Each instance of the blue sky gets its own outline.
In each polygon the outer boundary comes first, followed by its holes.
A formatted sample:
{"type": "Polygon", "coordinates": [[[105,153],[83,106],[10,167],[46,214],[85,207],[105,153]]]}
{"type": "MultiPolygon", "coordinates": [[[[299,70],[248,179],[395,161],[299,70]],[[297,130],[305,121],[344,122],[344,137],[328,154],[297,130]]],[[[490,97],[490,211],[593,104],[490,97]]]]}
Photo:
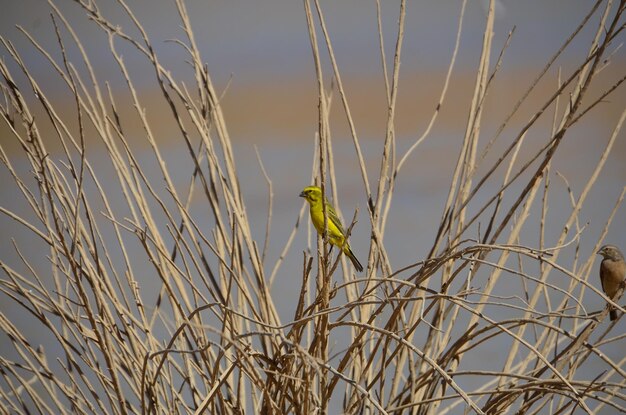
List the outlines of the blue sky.
{"type": "MultiPolygon", "coordinates": [[[[234,78],[246,81],[277,76],[298,77],[312,73],[311,55],[303,5],[302,1],[284,0],[254,1],[250,0],[222,0],[212,1],[190,0],[187,5],[197,42],[212,74],[220,79],[234,78]]],[[[516,33],[507,55],[507,64],[515,65],[545,61],[578,24],[591,5],[589,1],[575,0],[544,1],[527,0],[523,1],[498,1],[495,44],[503,45],[509,31],[516,25],[516,33]]],[[[376,73],[380,71],[375,2],[359,0],[321,1],[322,8],[339,62],[345,72],[376,73]]],[[[447,65],[454,43],[461,1],[408,1],[404,47],[403,66],[419,69],[443,68],[447,65]]],[[[185,57],[178,46],[165,41],[172,39],[182,39],[184,34],[178,22],[173,0],[129,1],[129,5],[143,24],[162,58],[174,67],[183,66],[185,57]]],[[[46,46],[55,46],[48,2],[41,0],[8,1],[0,18],[0,35],[20,46],[26,43],[15,27],[18,23],[46,46]]],[[[61,1],[58,5],[72,23],[99,69],[105,71],[115,67],[106,48],[106,37],[84,17],[84,12],[72,2],[61,1]]],[[[480,49],[485,19],[484,1],[469,0],[464,23],[459,65],[473,67],[480,49]]],[[[399,5],[397,1],[381,1],[385,46],[388,59],[393,57],[399,5]]],[[[129,33],[136,34],[130,21],[114,1],[100,1],[98,5],[106,17],[129,33]]],[[[565,58],[577,56],[587,42],[575,42],[571,51],[565,54],[565,58]]]]}

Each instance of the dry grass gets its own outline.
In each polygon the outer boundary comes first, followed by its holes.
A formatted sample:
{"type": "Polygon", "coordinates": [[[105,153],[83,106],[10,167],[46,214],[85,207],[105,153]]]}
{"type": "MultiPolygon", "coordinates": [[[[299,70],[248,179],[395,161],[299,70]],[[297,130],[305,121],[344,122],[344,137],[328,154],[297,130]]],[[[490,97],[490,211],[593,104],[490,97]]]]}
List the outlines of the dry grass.
{"type": "MultiPolygon", "coordinates": [[[[396,151],[397,106],[406,1],[401,1],[392,60],[380,48],[385,84],[386,131],[378,172],[367,170],[348,98],[318,0],[304,1],[318,84],[319,115],[312,179],[339,203],[329,116],[332,106],[343,111],[360,165],[361,189],[368,204],[358,225],[372,228],[366,271],[358,276],[341,255],[338,259],[318,237],[316,255],[302,258],[302,284],[295,316],[279,316],[270,288],[286,255],[298,255],[292,244],[299,222],[281,246],[283,254],[277,261],[267,260],[266,249],[272,225],[272,180],[266,173],[270,204],[265,241],[254,239],[220,99],[200,56],[183,1],[176,2],[187,39],[180,41],[196,74],[194,86],[184,85],[161,63],[141,25],[124,1],[117,2],[134,24],[135,38],[104,18],[92,1],[76,2],[110,38],[110,50],[126,80],[132,113],[120,110],[119,98],[95,76],[88,55],[70,24],[51,2],[61,60],[41,51],[75,101],[73,112],[59,112],[7,39],[1,39],[7,57],[0,64],[3,98],[0,109],[13,146],[17,143],[30,168],[26,175],[0,145],[0,160],[30,210],[16,213],[0,205],[0,213],[32,235],[33,246],[46,246],[46,253],[35,253],[15,243],[13,258],[0,258],[2,294],[49,340],[40,347],[16,321],[0,313],[0,327],[13,348],[0,358],[0,405],[6,413],[295,413],[351,413],[477,414],[593,413],[626,411],[624,358],[616,362],[602,351],[609,344],[624,346],[624,334],[612,332],[616,323],[604,323],[609,308],[593,314],[583,304],[587,291],[610,302],[590,279],[596,254],[626,193],[615,195],[615,207],[591,252],[578,249],[585,230],[578,217],[620,132],[626,111],[607,97],[623,86],[624,74],[610,82],[605,94],[589,96],[590,86],[607,74],[603,69],[623,39],[625,2],[597,1],[572,37],[582,36],[580,29],[595,24],[588,52],[572,72],[563,73],[532,112],[521,114],[517,111],[540,82],[544,85],[562,51],[556,52],[491,138],[481,133],[485,101],[504,55],[492,52],[493,7],[489,13],[463,140],[453,154],[458,155],[441,218],[427,218],[439,224],[428,256],[400,269],[390,261],[385,245],[385,231],[397,183],[409,156],[430,136],[447,101],[458,45],[427,127],[404,154],[396,151]],[[604,150],[580,195],[571,194],[571,210],[554,245],[545,244],[545,220],[550,198],[550,167],[571,130],[603,99],[618,110],[612,136],[601,142],[604,150]],[[123,43],[152,65],[171,126],[188,152],[191,173],[186,186],[176,185],[138,91],[117,49],[123,43]],[[138,123],[159,171],[149,176],[129,140],[128,121],[138,123]],[[157,307],[145,303],[136,273],[150,272],[161,288],[157,307]],[[97,156],[114,167],[114,182],[102,183],[86,136],[96,137],[102,149],[97,156]],[[552,127],[543,140],[526,140],[528,130],[552,117],[552,127]],[[495,370],[488,357],[494,344],[507,345],[506,357],[495,370]],[[537,246],[522,246],[520,232],[537,222],[537,246]],[[498,288],[511,276],[524,288],[502,295],[498,288]],[[83,61],[70,63],[65,52],[68,47],[79,50],[83,61]],[[51,158],[47,145],[58,142],[63,155],[51,158]],[[522,128],[509,124],[513,116],[528,119],[522,128]],[[201,215],[190,208],[192,200],[207,207],[201,215]],[[603,367],[600,372],[583,370],[591,361],[603,367]],[[575,256],[567,267],[559,260],[564,255],[575,256]],[[322,54],[329,58],[330,68],[322,67],[322,54]],[[46,256],[46,268],[32,265],[46,256]]],[[[461,32],[465,2],[458,21],[461,32]]]]}

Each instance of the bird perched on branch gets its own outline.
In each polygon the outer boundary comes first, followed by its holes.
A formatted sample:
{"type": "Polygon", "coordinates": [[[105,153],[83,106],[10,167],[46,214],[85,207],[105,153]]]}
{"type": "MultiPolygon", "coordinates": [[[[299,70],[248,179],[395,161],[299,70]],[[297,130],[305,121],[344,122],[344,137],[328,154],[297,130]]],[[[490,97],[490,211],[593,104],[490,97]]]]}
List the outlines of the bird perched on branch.
{"type": "MultiPolygon", "coordinates": [[[[616,246],[610,245],[605,245],[596,253],[602,255],[603,259],[600,265],[600,279],[604,293],[612,300],[619,290],[621,285],[625,278],[626,274],[626,264],[624,256],[616,246]]],[[[617,311],[615,308],[611,308],[610,313],[610,320],[612,321],[617,318],[617,311]]]]}
{"type": "Polygon", "coordinates": [[[346,238],[346,234],[338,217],[335,211],[328,201],[323,197],[321,188],[314,186],[308,186],[302,190],[299,196],[305,198],[310,206],[310,213],[311,219],[318,233],[323,235],[324,229],[324,205],[326,206],[327,226],[327,235],[330,243],[340,248],[343,253],[347,255],[358,272],[362,271],[363,267],[352,251],[346,238]]]}

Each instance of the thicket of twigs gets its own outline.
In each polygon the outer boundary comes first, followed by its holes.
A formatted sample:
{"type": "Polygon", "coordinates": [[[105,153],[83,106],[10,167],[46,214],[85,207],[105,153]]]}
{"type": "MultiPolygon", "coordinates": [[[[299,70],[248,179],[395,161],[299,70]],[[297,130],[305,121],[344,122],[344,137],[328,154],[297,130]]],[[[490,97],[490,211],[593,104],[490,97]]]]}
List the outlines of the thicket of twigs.
{"type": "MultiPolygon", "coordinates": [[[[301,254],[290,242],[305,222],[296,223],[279,259],[270,261],[253,235],[218,94],[199,52],[182,0],[176,2],[187,38],[179,42],[195,72],[195,86],[187,87],[159,61],[149,38],[125,1],[117,1],[135,26],[129,32],[102,16],[95,1],[75,2],[110,37],[110,50],[125,77],[135,113],[120,112],[116,95],[95,75],[87,52],[63,15],[51,4],[59,48],[47,52],[31,39],[75,101],[75,112],[61,113],[10,42],[4,39],[0,66],[5,142],[17,143],[30,168],[20,168],[1,146],[0,159],[29,210],[15,212],[0,205],[3,219],[19,223],[46,252],[25,253],[19,244],[0,258],[2,300],[21,311],[50,340],[41,346],[25,335],[20,323],[0,313],[0,328],[12,348],[0,356],[0,406],[5,413],[277,413],[412,413],[416,414],[505,413],[614,413],[626,411],[624,360],[612,360],[601,350],[612,343],[624,349],[624,338],[606,318],[608,310],[591,314],[582,301],[585,292],[607,299],[598,288],[595,255],[625,194],[613,195],[616,205],[592,251],[578,251],[581,228],[577,218],[620,131],[626,112],[614,121],[613,136],[597,139],[605,149],[585,187],[574,197],[556,244],[545,246],[544,235],[551,162],[570,133],[595,105],[609,100],[626,78],[611,80],[613,87],[592,96],[588,93],[624,39],[624,1],[596,1],[579,27],[547,63],[493,136],[480,138],[484,101],[504,55],[493,50],[493,6],[487,17],[481,57],[464,137],[450,162],[456,164],[441,217],[425,219],[439,224],[428,255],[401,269],[389,261],[383,240],[396,183],[406,160],[431,133],[445,100],[459,45],[454,50],[446,80],[428,126],[406,153],[396,155],[394,127],[406,1],[401,1],[391,67],[381,47],[389,119],[378,173],[367,170],[319,1],[304,1],[319,89],[319,126],[313,180],[324,185],[324,192],[338,202],[328,121],[331,78],[335,93],[332,104],[340,106],[348,119],[368,207],[360,212],[359,226],[372,227],[366,271],[360,274],[319,239],[316,255],[303,257],[301,291],[295,316],[278,316],[270,285],[281,272],[282,257],[301,254]],[[168,122],[178,126],[179,145],[189,150],[189,186],[176,186],[138,92],[117,49],[121,43],[152,65],[154,79],[171,111],[168,122]],[[551,97],[530,114],[523,128],[514,130],[508,122],[544,77],[553,78],[551,97]],[[159,175],[147,176],[124,128],[129,117],[142,124],[143,137],[159,166],[159,175]],[[588,52],[573,71],[559,73],[553,64],[589,24],[594,26],[588,52]],[[105,149],[98,154],[114,167],[116,182],[103,184],[89,154],[87,134],[105,149]],[[156,308],[144,297],[137,281],[137,262],[162,286],[156,308]],[[548,116],[554,125],[541,140],[525,141],[527,132],[548,116]],[[528,222],[537,223],[537,246],[522,246],[519,235],[528,222]],[[505,361],[482,365],[494,344],[507,349],[505,361]],[[201,201],[212,225],[200,227],[198,213],[188,209],[192,200],[201,201]],[[496,287],[518,281],[508,296],[497,295],[496,287]],[[67,48],[79,50],[82,62],[69,62],[67,48]],[[49,154],[50,142],[61,143],[61,153],[49,154]],[[591,360],[601,370],[583,370],[591,360]],[[330,73],[319,63],[329,57],[330,73]]],[[[466,5],[463,1],[459,21],[459,34],[466,5]]]]}

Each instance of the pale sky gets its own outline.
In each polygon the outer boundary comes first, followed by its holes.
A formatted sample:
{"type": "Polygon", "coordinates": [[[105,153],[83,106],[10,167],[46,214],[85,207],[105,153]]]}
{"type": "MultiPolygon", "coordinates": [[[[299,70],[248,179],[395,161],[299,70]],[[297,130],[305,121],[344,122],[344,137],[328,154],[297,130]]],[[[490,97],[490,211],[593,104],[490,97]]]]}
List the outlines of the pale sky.
{"type": "MultiPolygon", "coordinates": [[[[313,67],[304,11],[303,1],[283,0],[256,1],[252,0],[189,0],[187,4],[197,42],[212,75],[225,79],[231,76],[249,81],[256,77],[309,75],[313,67]]],[[[564,0],[554,1],[526,0],[522,1],[499,1],[496,26],[495,45],[503,45],[509,31],[516,25],[516,33],[507,55],[507,63],[514,64],[545,60],[555,51],[577,25],[591,6],[591,2],[580,0],[564,0]]],[[[453,46],[462,1],[409,1],[407,7],[406,29],[402,65],[425,69],[444,67],[448,64],[453,46]]],[[[361,0],[321,1],[323,11],[339,62],[345,71],[367,73],[380,71],[375,2],[361,0]]],[[[18,23],[46,46],[54,46],[55,39],[50,18],[50,7],[45,0],[4,0],[3,12],[0,16],[0,35],[16,43],[29,60],[28,50],[21,48],[25,41],[15,27],[18,23]]],[[[172,58],[171,65],[184,65],[184,56],[178,47],[165,40],[183,37],[173,0],[136,1],[127,1],[144,25],[162,59],[172,58]]],[[[59,7],[65,13],[88,48],[92,60],[103,70],[114,68],[103,34],[84,17],[84,13],[73,1],[59,1],[59,7]]],[[[485,18],[484,0],[470,0],[467,6],[458,65],[475,65],[476,55],[479,51],[485,18]]],[[[392,58],[397,26],[399,1],[382,1],[384,34],[388,59],[392,58]]],[[[134,34],[131,22],[113,0],[96,2],[102,11],[113,23],[134,34]]],[[[580,56],[579,51],[586,43],[574,42],[573,49],[564,56],[580,56]]]]}

